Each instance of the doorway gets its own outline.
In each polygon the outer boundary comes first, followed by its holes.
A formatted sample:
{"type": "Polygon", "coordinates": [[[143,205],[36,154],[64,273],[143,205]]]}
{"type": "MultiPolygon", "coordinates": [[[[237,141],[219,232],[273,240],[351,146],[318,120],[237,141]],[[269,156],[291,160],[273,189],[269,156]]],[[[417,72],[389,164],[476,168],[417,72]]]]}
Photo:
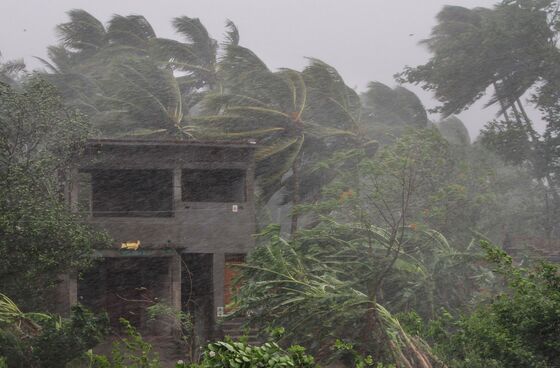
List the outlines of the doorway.
{"type": "Polygon", "coordinates": [[[209,340],[212,336],[214,323],[213,286],[213,253],[186,253],[182,255],[182,280],[181,284],[182,306],[182,310],[189,313],[193,320],[195,335],[203,342],[209,340]]]}

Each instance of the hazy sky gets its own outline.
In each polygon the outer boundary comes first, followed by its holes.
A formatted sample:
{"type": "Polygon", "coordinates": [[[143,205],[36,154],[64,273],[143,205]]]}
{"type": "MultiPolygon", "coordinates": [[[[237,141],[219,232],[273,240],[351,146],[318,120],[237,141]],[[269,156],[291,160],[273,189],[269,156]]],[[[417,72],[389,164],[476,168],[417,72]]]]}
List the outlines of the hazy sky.
{"type": "MultiPolygon", "coordinates": [[[[363,92],[367,82],[375,80],[394,86],[393,75],[405,66],[425,63],[429,56],[427,51],[417,43],[428,36],[435,21],[436,14],[446,4],[460,5],[465,7],[492,6],[497,0],[195,0],[0,0],[0,51],[5,59],[22,58],[32,67],[38,66],[32,56],[46,57],[46,46],[56,43],[55,25],[67,20],[65,12],[74,8],[83,8],[105,23],[113,14],[140,14],[145,16],[160,36],[170,38],[175,36],[169,21],[174,17],[183,15],[200,18],[213,37],[223,39],[225,19],[230,19],[235,22],[240,31],[242,45],[251,49],[272,68],[285,67],[300,69],[306,64],[305,56],[318,58],[336,67],[349,86],[363,92]]],[[[480,106],[475,106],[460,116],[473,136],[493,115],[493,111],[482,111],[480,106]]],[[[428,94],[418,88],[407,86],[417,93],[427,107],[433,107],[434,103],[428,94]]]]}

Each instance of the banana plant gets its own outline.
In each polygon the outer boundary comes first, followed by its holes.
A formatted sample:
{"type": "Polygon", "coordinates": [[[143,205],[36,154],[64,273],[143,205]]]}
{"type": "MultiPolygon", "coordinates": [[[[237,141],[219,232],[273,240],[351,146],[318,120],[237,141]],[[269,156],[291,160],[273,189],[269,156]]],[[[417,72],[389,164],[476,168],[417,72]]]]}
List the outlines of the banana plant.
{"type": "MultiPolygon", "coordinates": [[[[406,333],[390,312],[377,301],[377,296],[369,294],[368,285],[377,275],[377,257],[384,252],[391,241],[390,233],[373,225],[369,230],[359,226],[361,234],[375,238],[373,248],[361,239],[347,239],[347,234],[331,231],[330,237],[327,231],[308,236],[298,237],[296,241],[288,241],[280,237],[277,227],[271,227],[262,234],[266,239],[266,244],[257,249],[242,269],[243,286],[236,300],[240,308],[237,313],[249,315],[253,322],[271,326],[283,326],[287,332],[286,339],[292,339],[305,344],[320,358],[325,359],[332,355],[332,347],[336,340],[352,341],[359,353],[373,356],[377,361],[394,364],[398,367],[443,367],[423,341],[406,333]],[[331,247],[324,247],[327,241],[331,247]],[[336,255],[333,249],[339,249],[336,255]]],[[[347,232],[355,232],[358,228],[344,227],[347,232]]]]}

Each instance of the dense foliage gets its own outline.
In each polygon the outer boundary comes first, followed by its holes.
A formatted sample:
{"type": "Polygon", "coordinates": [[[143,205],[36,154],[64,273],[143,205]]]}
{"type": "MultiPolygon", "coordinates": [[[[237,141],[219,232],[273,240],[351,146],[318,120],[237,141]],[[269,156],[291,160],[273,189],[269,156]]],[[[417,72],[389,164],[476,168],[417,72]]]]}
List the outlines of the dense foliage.
{"type": "Polygon", "coordinates": [[[251,346],[243,342],[229,340],[223,341],[219,341],[208,345],[199,364],[177,364],[175,368],[251,368],[256,367],[279,368],[285,368],[289,367],[298,368],[312,368],[317,367],[313,358],[305,353],[305,349],[300,346],[291,346],[286,350],[282,349],[277,343],[271,342],[267,342],[260,346],[251,346]]]}
{"type": "Polygon", "coordinates": [[[0,293],[0,354],[9,367],[31,367],[52,368],[64,366],[68,363],[82,356],[84,352],[98,344],[108,331],[108,321],[105,315],[97,316],[78,305],[73,307],[70,318],[62,318],[58,316],[41,313],[23,313],[11,299],[0,293]]]}
{"type": "Polygon", "coordinates": [[[79,219],[70,213],[64,202],[65,190],[62,186],[65,172],[87,136],[88,126],[83,116],[65,107],[53,87],[40,79],[32,78],[19,89],[0,83],[0,281],[2,292],[9,295],[25,308],[44,309],[50,302],[44,299],[58,282],[58,275],[88,264],[92,246],[98,242],[103,242],[104,238],[80,223],[79,219]]]}
{"type": "Polygon", "coordinates": [[[424,41],[433,56],[427,63],[413,68],[407,67],[400,77],[401,82],[420,84],[424,89],[435,92],[435,97],[443,104],[437,109],[445,116],[462,111],[480,99],[490,87],[495,91],[486,105],[498,105],[500,117],[486,124],[479,140],[508,163],[526,167],[534,178],[542,183],[544,189],[543,224],[544,235],[549,240],[558,237],[559,228],[556,219],[560,213],[559,157],[558,142],[559,133],[558,122],[559,103],[558,86],[560,82],[557,65],[560,55],[558,48],[559,12],[556,0],[503,0],[492,9],[482,8],[470,9],[458,6],[447,6],[437,15],[438,23],[433,29],[431,37],[424,41]],[[525,108],[526,103],[538,111],[546,126],[543,132],[539,132],[525,108]]]}
{"type": "MultiPolygon", "coordinates": [[[[354,168],[340,172],[335,182],[326,189],[322,202],[304,208],[314,220],[313,227],[299,232],[290,242],[279,237],[276,229],[272,228],[264,234],[263,245],[253,252],[244,271],[244,282],[238,299],[241,312],[245,312],[257,322],[266,325],[280,325],[288,331],[286,338],[305,343],[321,360],[333,356],[332,346],[337,339],[349,340],[362,355],[372,355],[376,361],[406,365],[425,360],[437,363],[422,343],[405,334],[385,307],[394,311],[415,309],[427,318],[435,316],[435,311],[442,307],[457,310],[470,300],[474,284],[464,280],[485,275],[473,264],[478,254],[471,249],[451,246],[441,234],[427,227],[425,209],[434,207],[430,193],[435,196],[447,183],[437,181],[447,171],[448,147],[436,130],[413,131],[371,158],[359,150],[344,154],[363,157],[354,168]]],[[[334,159],[324,165],[335,164],[341,160],[334,159]]]]}
{"type": "Polygon", "coordinates": [[[486,258],[496,273],[502,277],[505,283],[505,289],[477,306],[471,313],[466,313],[456,319],[447,313],[441,313],[437,319],[424,324],[418,319],[403,316],[407,330],[424,336],[450,367],[554,367],[559,364],[560,350],[560,271],[557,264],[543,262],[528,268],[523,268],[513,265],[512,260],[507,254],[485,241],[479,242],[486,253],[486,258]]]}
{"type": "Polygon", "coordinates": [[[26,73],[22,61],[0,62],[0,293],[0,367],[58,367],[68,364],[101,368],[155,368],[163,365],[151,345],[124,319],[126,337],[117,340],[109,357],[88,352],[107,332],[105,319],[76,306],[69,320],[44,313],[23,313],[10,298],[25,310],[48,310],[60,275],[88,267],[93,247],[108,240],[82,224],[67,208],[65,199],[72,185],[67,175],[88,136],[170,139],[251,140],[256,146],[257,199],[262,214],[268,206],[288,207],[290,226],[270,225],[265,216],[259,216],[262,233],[241,274],[242,286],[236,298],[237,313],[265,331],[278,327],[286,332],[279,342],[253,346],[229,339],[209,344],[197,363],[195,331],[191,316],[158,304],[147,311],[166,315],[183,330],[185,357],[193,362],[178,363],[177,368],[236,367],[316,367],[315,360],[295,343],[304,345],[321,363],[335,360],[358,367],[455,368],[557,367],[560,363],[560,272],[557,265],[541,263],[520,269],[508,255],[480,239],[485,237],[506,248],[523,248],[530,263],[540,237],[549,245],[558,239],[560,208],[560,105],[557,43],[560,27],[557,3],[551,0],[504,0],[491,9],[445,6],[429,39],[424,41],[433,57],[424,65],[408,68],[398,76],[400,82],[420,84],[441,102],[442,121],[432,123],[419,98],[408,89],[371,82],[362,95],[347,86],[340,74],[325,62],[311,58],[304,70],[270,69],[255,53],[240,44],[239,30],[228,20],[224,43],[216,42],[199,19],[182,16],[171,21],[180,39],[161,39],[143,15],[113,16],[106,25],[82,9],[69,11],[69,21],[56,27],[61,43],[51,47],[40,76],[26,73]],[[454,116],[481,99],[488,89],[494,91],[487,105],[496,105],[499,113],[473,144],[464,123],[454,116]],[[524,108],[527,103],[537,110],[547,126],[539,133],[524,108]]]}

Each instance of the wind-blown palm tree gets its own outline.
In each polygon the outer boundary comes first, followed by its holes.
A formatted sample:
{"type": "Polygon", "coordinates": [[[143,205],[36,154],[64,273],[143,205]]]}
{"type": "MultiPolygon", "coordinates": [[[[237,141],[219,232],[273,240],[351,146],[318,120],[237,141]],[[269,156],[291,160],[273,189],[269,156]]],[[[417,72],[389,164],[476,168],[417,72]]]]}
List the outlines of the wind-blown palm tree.
{"type": "Polygon", "coordinates": [[[527,7],[504,3],[497,5],[494,9],[480,8],[469,9],[458,6],[445,6],[437,16],[438,24],[434,27],[430,38],[422,41],[434,55],[427,64],[412,68],[408,68],[400,75],[403,81],[414,83],[423,83],[426,88],[434,91],[437,99],[444,103],[440,109],[444,116],[459,112],[468,107],[483,96],[488,87],[494,87],[495,92],[488,105],[499,103],[503,113],[510,108],[515,114],[521,114],[519,99],[546,71],[543,61],[553,54],[557,53],[554,33],[548,22],[546,10],[537,7],[527,7]]]}
{"type": "Polygon", "coordinates": [[[438,25],[433,29],[431,37],[424,41],[433,55],[428,63],[414,68],[407,68],[401,75],[401,81],[420,84],[426,89],[433,91],[442,105],[439,109],[445,117],[465,109],[481,98],[490,86],[495,91],[486,106],[498,104],[503,120],[489,122],[481,134],[482,143],[493,150],[509,163],[529,166],[536,180],[549,190],[547,194],[546,237],[551,240],[558,231],[555,220],[560,212],[560,184],[557,180],[558,176],[556,131],[558,104],[557,88],[558,84],[557,64],[560,59],[560,53],[557,46],[558,36],[558,9],[554,1],[521,1],[514,0],[501,2],[492,9],[478,8],[470,9],[454,6],[446,6],[438,15],[438,25]],[[545,134],[538,134],[520,99],[533,88],[535,92],[530,100],[542,113],[548,124],[545,134]]]}
{"type": "Polygon", "coordinates": [[[147,20],[139,15],[122,16],[114,15],[106,26],[82,9],[69,12],[70,21],[59,26],[58,30],[62,44],[48,48],[51,61],[42,60],[50,72],[43,75],[60,88],[66,100],[89,115],[102,135],[168,135],[188,137],[188,132],[183,126],[185,116],[201,99],[202,93],[215,83],[216,41],[211,38],[199,20],[186,17],[176,18],[173,23],[178,32],[190,42],[186,43],[159,38],[147,20]]]}
{"type": "MultiPolygon", "coordinates": [[[[260,178],[261,198],[264,202],[284,184],[290,183],[292,206],[297,206],[300,202],[302,174],[302,166],[312,167],[319,157],[342,147],[344,142],[359,142],[361,128],[359,118],[360,107],[359,98],[355,92],[346,86],[335,69],[320,61],[312,59],[310,65],[302,72],[286,69],[273,72],[251,51],[237,44],[237,38],[233,36],[225,47],[226,51],[218,66],[218,73],[222,82],[222,89],[208,96],[205,101],[207,115],[195,121],[205,135],[258,138],[261,146],[257,152],[257,174],[260,178]],[[289,173],[289,180],[281,180],[289,173]]],[[[298,216],[295,211],[292,216],[292,234],[297,228],[298,216]]]]}
{"type": "MultiPolygon", "coordinates": [[[[63,44],[50,50],[52,63],[44,61],[50,72],[47,77],[60,87],[67,99],[87,113],[103,135],[115,136],[130,135],[171,136],[190,139],[204,138],[237,139],[251,138],[259,141],[257,174],[261,189],[261,199],[266,200],[283,185],[290,185],[289,195],[294,206],[300,203],[300,196],[309,197],[327,178],[313,167],[319,159],[337,149],[362,140],[360,121],[360,101],[356,93],[346,85],[335,69],[320,61],[312,59],[309,66],[302,72],[286,69],[273,72],[251,51],[239,45],[239,32],[231,21],[227,21],[227,40],[221,48],[198,19],[184,16],[173,19],[173,25],[184,42],[158,37],[145,18],[137,15],[114,16],[106,26],[84,11],[71,11],[70,22],[58,26],[63,44]],[[308,184],[302,187],[302,174],[308,184]],[[92,32],[83,36],[82,31],[92,32]],[[205,97],[204,104],[199,103],[205,97]]],[[[293,232],[297,227],[297,213],[293,213],[293,232]]]]}
{"type": "Polygon", "coordinates": [[[4,83],[12,86],[17,85],[20,78],[25,71],[26,66],[23,60],[9,60],[2,62],[2,55],[0,52],[0,83],[4,83]]]}

